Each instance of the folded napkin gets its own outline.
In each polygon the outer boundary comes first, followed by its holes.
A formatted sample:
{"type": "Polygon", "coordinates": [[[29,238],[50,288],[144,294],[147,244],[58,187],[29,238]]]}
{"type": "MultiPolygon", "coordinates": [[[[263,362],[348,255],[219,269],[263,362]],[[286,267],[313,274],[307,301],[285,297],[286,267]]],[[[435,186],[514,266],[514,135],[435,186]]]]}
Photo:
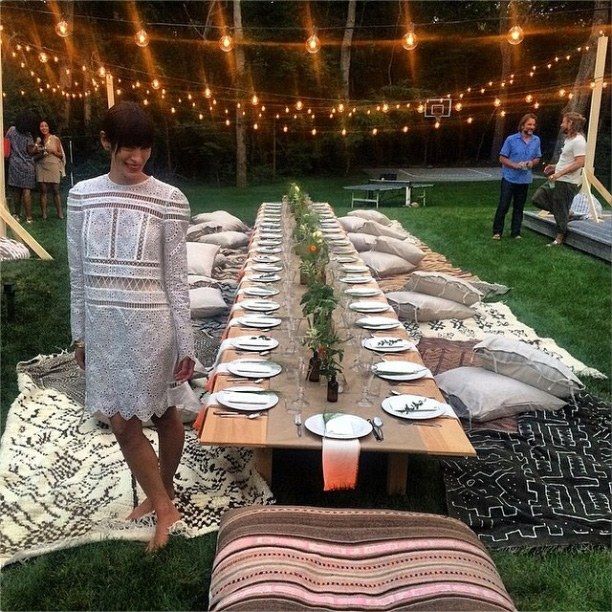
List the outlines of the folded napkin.
{"type": "MultiPolygon", "coordinates": [[[[357,482],[360,446],[358,438],[343,440],[324,437],[322,447],[322,459],[324,483],[324,491],[347,489],[355,489],[357,482]]],[[[343,414],[330,415],[324,414],[325,434],[344,435],[355,435],[349,418],[343,414]]]]}
{"type": "Polygon", "coordinates": [[[170,387],[167,392],[167,400],[169,406],[181,406],[185,409],[197,413],[201,407],[200,401],[188,382],[183,382],[183,383],[170,387]]]}

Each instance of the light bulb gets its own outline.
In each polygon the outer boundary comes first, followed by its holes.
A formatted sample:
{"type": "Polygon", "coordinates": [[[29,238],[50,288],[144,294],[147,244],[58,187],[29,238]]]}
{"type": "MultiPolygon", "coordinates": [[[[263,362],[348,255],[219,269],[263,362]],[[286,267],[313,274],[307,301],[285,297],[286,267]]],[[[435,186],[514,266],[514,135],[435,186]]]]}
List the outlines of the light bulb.
{"type": "Polygon", "coordinates": [[[49,59],[49,58],[46,52],[41,52],[38,57],[40,62],[43,63],[47,63],[49,59]]]}
{"type": "Polygon", "coordinates": [[[255,106],[258,105],[259,101],[259,100],[256,94],[254,94],[251,99],[251,104],[255,106]]]}
{"type": "Polygon", "coordinates": [[[306,48],[309,54],[316,54],[320,50],[321,46],[320,40],[317,36],[314,29],[312,35],[307,39],[306,44],[306,48]]]}
{"type": "Polygon", "coordinates": [[[512,45],[517,45],[521,43],[524,38],[524,34],[523,30],[520,26],[516,25],[509,29],[507,36],[507,41],[512,45]]]}
{"type": "Polygon", "coordinates": [[[158,90],[160,87],[160,81],[156,78],[152,81],[151,85],[154,90],[158,90]]]}
{"type": "Polygon", "coordinates": [[[225,33],[219,40],[219,46],[223,52],[229,53],[234,48],[234,42],[232,38],[229,34],[225,33]]]}
{"type": "Polygon", "coordinates": [[[343,128],[341,131],[341,135],[344,136],[346,136],[347,132],[346,129],[343,128]]]}
{"type": "Polygon", "coordinates": [[[207,86],[204,90],[204,97],[206,98],[210,98],[212,94],[210,88],[208,87],[207,86]]]}
{"type": "Polygon", "coordinates": [[[402,131],[405,133],[409,132],[408,131],[408,126],[403,126],[402,131]]]}
{"type": "Polygon", "coordinates": [[[406,34],[402,37],[401,42],[403,48],[410,51],[415,49],[418,45],[418,41],[414,32],[414,24],[410,23],[407,30],[406,34]]]}
{"type": "Polygon", "coordinates": [[[69,25],[66,21],[62,19],[56,24],[55,29],[56,34],[60,37],[64,38],[70,36],[70,30],[69,25]]]}
{"type": "Polygon", "coordinates": [[[301,100],[298,100],[296,103],[296,108],[298,111],[303,109],[303,104],[301,100]]]}
{"type": "Polygon", "coordinates": [[[499,98],[495,98],[494,102],[494,106],[497,107],[499,107],[501,104],[501,100],[499,98]]]}
{"type": "Polygon", "coordinates": [[[101,66],[98,71],[99,76],[101,77],[105,77],[106,75],[106,69],[102,66],[101,66]]]}
{"type": "Polygon", "coordinates": [[[441,121],[437,120],[436,121],[434,124],[434,128],[437,129],[440,127],[440,122],[441,121]]]}
{"type": "Polygon", "coordinates": [[[288,130],[288,127],[289,126],[285,125],[283,127],[283,131],[285,134],[288,130]]]}
{"type": "Polygon", "coordinates": [[[311,133],[314,137],[317,133],[317,132],[316,128],[313,128],[311,132],[311,133]]]}
{"type": "Polygon", "coordinates": [[[135,35],[134,38],[137,45],[137,46],[142,47],[146,47],[149,43],[149,37],[147,33],[144,29],[140,29],[135,35]]]}

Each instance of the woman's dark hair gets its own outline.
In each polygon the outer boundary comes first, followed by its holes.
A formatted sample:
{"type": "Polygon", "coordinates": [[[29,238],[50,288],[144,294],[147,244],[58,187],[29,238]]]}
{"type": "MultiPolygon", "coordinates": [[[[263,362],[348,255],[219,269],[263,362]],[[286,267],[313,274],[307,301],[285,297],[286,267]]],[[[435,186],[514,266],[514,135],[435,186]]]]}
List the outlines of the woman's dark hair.
{"type": "Polygon", "coordinates": [[[40,131],[40,124],[44,122],[48,124],[50,134],[53,134],[55,126],[54,125],[50,120],[46,118],[43,118],[39,120],[38,125],[36,132],[41,136],[43,135],[40,131]]]}
{"type": "Polygon", "coordinates": [[[29,134],[33,136],[38,133],[39,121],[37,116],[32,110],[25,110],[18,114],[15,121],[15,127],[18,132],[22,134],[29,134]]]}
{"type": "Polygon", "coordinates": [[[150,117],[138,103],[127,101],[122,101],[109,109],[102,122],[101,129],[111,144],[111,148],[113,152],[122,147],[139,147],[148,148],[152,147],[154,140],[154,126],[150,117]]]}

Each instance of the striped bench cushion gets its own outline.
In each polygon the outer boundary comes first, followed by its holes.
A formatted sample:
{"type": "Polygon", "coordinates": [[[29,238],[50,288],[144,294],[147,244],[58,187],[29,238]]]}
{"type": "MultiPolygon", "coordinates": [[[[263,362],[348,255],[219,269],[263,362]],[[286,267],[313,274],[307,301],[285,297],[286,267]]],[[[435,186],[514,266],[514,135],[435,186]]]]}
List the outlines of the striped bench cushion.
{"type": "Polygon", "coordinates": [[[442,516],[386,510],[330,509],[306,507],[253,506],[229,511],[223,516],[220,527],[210,589],[210,610],[515,610],[514,606],[489,555],[473,533],[462,522],[442,516]]]}

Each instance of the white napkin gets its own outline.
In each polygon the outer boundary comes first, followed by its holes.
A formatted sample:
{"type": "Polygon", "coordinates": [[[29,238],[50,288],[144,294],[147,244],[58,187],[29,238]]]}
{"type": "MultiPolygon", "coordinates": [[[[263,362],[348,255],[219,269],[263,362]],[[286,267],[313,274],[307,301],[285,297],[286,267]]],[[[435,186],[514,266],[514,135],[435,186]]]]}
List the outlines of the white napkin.
{"type": "Polygon", "coordinates": [[[201,407],[200,400],[187,381],[183,383],[175,386],[168,389],[167,394],[168,405],[181,406],[185,409],[197,413],[201,407]]]}
{"type": "Polygon", "coordinates": [[[325,434],[345,436],[354,436],[355,432],[353,427],[354,419],[349,415],[340,415],[332,418],[325,424],[325,434]]]}

